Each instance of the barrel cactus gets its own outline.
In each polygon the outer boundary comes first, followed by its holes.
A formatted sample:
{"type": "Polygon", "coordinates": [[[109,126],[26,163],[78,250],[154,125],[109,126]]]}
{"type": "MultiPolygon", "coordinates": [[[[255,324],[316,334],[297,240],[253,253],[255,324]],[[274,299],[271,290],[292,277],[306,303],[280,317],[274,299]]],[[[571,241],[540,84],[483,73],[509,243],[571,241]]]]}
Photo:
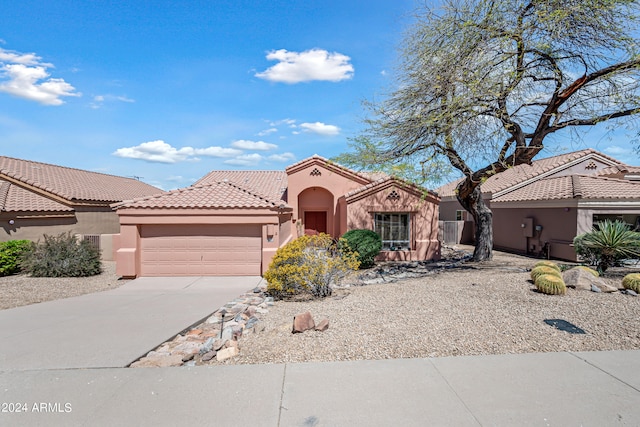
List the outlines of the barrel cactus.
{"type": "Polygon", "coordinates": [[[625,289],[629,289],[635,291],[636,293],[640,293],[640,273],[630,273],[632,274],[628,274],[622,279],[622,284],[625,289]]]}
{"type": "Polygon", "coordinates": [[[561,278],[556,275],[552,274],[544,274],[537,277],[534,282],[537,289],[542,293],[553,295],[564,295],[566,292],[566,286],[564,282],[561,278]]]}
{"type": "Polygon", "coordinates": [[[556,277],[562,278],[559,269],[557,270],[551,267],[546,266],[542,265],[543,266],[538,266],[533,268],[530,274],[531,275],[531,279],[535,282],[536,278],[542,275],[548,274],[558,276],[556,277]]]}
{"type": "Polygon", "coordinates": [[[561,270],[560,268],[555,262],[546,260],[541,260],[543,261],[539,261],[534,265],[534,269],[535,267],[544,266],[549,267],[555,269],[560,272],[561,270]]]}

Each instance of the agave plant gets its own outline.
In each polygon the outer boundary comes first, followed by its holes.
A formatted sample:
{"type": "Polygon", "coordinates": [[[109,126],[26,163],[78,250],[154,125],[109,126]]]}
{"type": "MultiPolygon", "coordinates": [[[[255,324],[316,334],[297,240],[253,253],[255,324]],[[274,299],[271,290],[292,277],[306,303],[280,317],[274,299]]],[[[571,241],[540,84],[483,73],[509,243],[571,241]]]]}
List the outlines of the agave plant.
{"type": "Polygon", "coordinates": [[[599,272],[603,272],[621,260],[626,259],[635,259],[640,258],[640,233],[631,231],[629,225],[620,221],[614,221],[607,220],[598,223],[598,229],[578,236],[574,240],[574,244],[576,253],[595,266],[599,272]]]}

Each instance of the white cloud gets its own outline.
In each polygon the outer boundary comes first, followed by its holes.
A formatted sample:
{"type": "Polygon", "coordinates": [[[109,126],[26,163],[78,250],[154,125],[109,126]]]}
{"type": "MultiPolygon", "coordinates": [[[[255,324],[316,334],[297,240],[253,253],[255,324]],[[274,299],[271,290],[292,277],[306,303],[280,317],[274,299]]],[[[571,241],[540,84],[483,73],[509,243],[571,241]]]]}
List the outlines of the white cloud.
{"type": "Polygon", "coordinates": [[[618,146],[611,146],[603,149],[604,152],[613,156],[627,155],[633,153],[633,150],[629,148],[626,148],[618,146]]]}
{"type": "Polygon", "coordinates": [[[33,53],[24,54],[0,48],[0,92],[8,93],[14,96],[38,102],[44,105],[60,105],[64,103],[61,97],[76,96],[81,96],[72,85],[59,78],[50,78],[47,68],[53,68],[53,64],[41,62],[41,58],[33,53]]]}
{"type": "Polygon", "coordinates": [[[256,77],[275,82],[281,82],[291,84],[316,80],[337,82],[343,80],[350,79],[353,77],[354,69],[353,65],[349,63],[351,57],[335,52],[331,53],[322,49],[313,49],[302,52],[290,52],[284,49],[268,52],[266,59],[279,61],[277,64],[262,72],[255,74],[256,77]]]}
{"type": "Polygon", "coordinates": [[[252,154],[241,155],[233,159],[225,160],[224,163],[226,164],[238,166],[254,166],[258,164],[264,158],[260,154],[254,153],[252,154]]]}
{"type": "Polygon", "coordinates": [[[285,153],[279,154],[275,154],[268,157],[268,159],[273,161],[280,162],[289,162],[295,160],[295,156],[293,153],[287,152],[285,153]]]}
{"type": "Polygon", "coordinates": [[[272,128],[266,129],[262,131],[261,131],[256,135],[261,136],[266,136],[272,133],[278,132],[278,129],[273,127],[272,128]]]}
{"type": "Polygon", "coordinates": [[[237,140],[233,142],[232,141],[231,146],[238,149],[247,150],[266,151],[276,149],[278,146],[274,144],[263,142],[265,141],[237,140]]]}
{"type": "Polygon", "coordinates": [[[215,147],[215,146],[204,148],[183,147],[178,149],[161,140],[157,140],[143,143],[137,146],[131,147],[120,148],[111,154],[118,157],[129,158],[161,163],[173,163],[190,160],[199,160],[197,156],[202,156],[224,158],[239,155],[242,151],[231,148],[215,147]]]}
{"type": "Polygon", "coordinates": [[[269,122],[271,127],[276,127],[282,125],[287,125],[290,127],[296,127],[295,123],[297,123],[295,119],[286,118],[281,120],[269,122]]]}
{"type": "Polygon", "coordinates": [[[337,126],[332,125],[328,125],[320,122],[316,122],[314,123],[304,123],[300,124],[300,128],[301,128],[306,132],[314,133],[326,136],[334,136],[339,134],[340,130],[337,126]]]}
{"type": "Polygon", "coordinates": [[[121,95],[114,95],[108,94],[106,95],[98,95],[94,96],[93,100],[94,101],[90,103],[90,107],[94,109],[98,109],[103,106],[105,102],[113,102],[115,101],[120,102],[131,103],[135,103],[135,100],[121,95]]]}

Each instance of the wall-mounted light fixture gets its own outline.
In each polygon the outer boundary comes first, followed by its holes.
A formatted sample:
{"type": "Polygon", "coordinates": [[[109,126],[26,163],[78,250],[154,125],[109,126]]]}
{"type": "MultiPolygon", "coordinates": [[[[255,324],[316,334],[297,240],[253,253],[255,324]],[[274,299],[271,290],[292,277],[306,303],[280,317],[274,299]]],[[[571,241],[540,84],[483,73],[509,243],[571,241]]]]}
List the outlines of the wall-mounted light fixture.
{"type": "Polygon", "coordinates": [[[12,219],[7,222],[11,225],[12,225],[16,222],[12,219]]]}
{"type": "Polygon", "coordinates": [[[522,223],[521,226],[521,228],[525,228],[526,226],[526,224],[522,223]]]}

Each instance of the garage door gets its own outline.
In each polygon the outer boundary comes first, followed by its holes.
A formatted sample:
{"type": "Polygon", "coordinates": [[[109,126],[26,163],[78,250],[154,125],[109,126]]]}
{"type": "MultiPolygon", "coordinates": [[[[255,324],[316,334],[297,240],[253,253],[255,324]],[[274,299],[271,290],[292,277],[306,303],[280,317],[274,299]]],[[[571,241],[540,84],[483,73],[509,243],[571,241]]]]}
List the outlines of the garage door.
{"type": "Polygon", "coordinates": [[[235,275],[261,275],[261,225],[144,225],[141,229],[141,276],[212,276],[235,275]]]}

